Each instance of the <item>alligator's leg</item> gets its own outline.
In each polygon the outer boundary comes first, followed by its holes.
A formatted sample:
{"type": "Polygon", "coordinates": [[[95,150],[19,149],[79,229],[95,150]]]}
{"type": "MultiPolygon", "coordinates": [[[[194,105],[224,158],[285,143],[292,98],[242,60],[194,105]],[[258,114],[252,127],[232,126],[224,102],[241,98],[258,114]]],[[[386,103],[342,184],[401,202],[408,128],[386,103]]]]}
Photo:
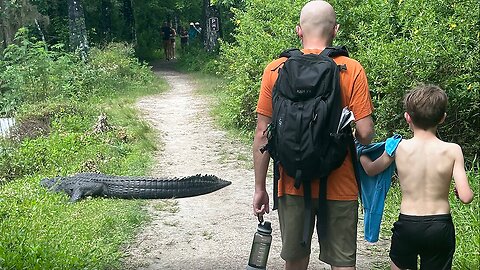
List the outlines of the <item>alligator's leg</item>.
{"type": "Polygon", "coordinates": [[[82,193],[79,187],[75,187],[72,192],[71,194],[70,201],[71,202],[76,202],[82,198],[82,193]]]}
{"type": "Polygon", "coordinates": [[[80,182],[75,185],[75,186],[72,191],[70,200],[71,202],[75,202],[87,196],[105,196],[105,184],[103,183],[87,182],[80,182]]]}

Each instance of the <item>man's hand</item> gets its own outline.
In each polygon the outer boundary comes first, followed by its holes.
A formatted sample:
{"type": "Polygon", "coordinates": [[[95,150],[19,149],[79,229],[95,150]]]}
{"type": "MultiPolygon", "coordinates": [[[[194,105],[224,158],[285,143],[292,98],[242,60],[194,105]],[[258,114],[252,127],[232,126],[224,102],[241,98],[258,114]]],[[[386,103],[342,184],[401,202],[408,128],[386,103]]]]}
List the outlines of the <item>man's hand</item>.
{"type": "Polygon", "coordinates": [[[253,212],[255,216],[262,216],[266,213],[269,213],[269,197],[267,192],[265,191],[255,191],[253,198],[253,212]]]}

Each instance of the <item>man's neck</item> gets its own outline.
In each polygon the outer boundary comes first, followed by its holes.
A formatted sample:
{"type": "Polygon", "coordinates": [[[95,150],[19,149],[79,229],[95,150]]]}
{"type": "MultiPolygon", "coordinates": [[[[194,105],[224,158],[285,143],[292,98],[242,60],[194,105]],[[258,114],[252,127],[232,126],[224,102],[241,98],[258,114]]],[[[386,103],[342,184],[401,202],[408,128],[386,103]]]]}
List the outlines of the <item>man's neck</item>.
{"type": "Polygon", "coordinates": [[[315,50],[321,50],[323,51],[326,47],[330,46],[325,41],[321,40],[313,40],[309,41],[303,40],[303,49],[305,49],[310,50],[308,49],[315,50]]]}

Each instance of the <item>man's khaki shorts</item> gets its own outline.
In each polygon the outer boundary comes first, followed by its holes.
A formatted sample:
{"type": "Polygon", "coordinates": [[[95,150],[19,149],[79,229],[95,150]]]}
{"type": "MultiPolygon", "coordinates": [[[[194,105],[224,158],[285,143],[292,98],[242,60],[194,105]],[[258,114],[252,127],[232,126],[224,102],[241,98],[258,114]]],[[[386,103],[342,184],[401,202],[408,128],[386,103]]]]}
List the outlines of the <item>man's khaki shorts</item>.
{"type": "MultiPolygon", "coordinates": [[[[319,238],[320,250],[320,260],[333,266],[342,267],[348,267],[355,266],[356,260],[356,251],[358,208],[358,201],[327,201],[327,236],[323,239],[319,238]]],[[[279,203],[278,210],[282,240],[282,246],[281,257],[287,261],[294,261],[309,256],[311,252],[311,237],[304,248],[301,244],[303,236],[304,214],[304,198],[300,196],[286,195],[279,198],[279,203]]],[[[310,236],[312,236],[315,222],[315,217],[320,218],[316,214],[318,207],[318,199],[312,199],[312,217],[310,229],[310,236]]]]}

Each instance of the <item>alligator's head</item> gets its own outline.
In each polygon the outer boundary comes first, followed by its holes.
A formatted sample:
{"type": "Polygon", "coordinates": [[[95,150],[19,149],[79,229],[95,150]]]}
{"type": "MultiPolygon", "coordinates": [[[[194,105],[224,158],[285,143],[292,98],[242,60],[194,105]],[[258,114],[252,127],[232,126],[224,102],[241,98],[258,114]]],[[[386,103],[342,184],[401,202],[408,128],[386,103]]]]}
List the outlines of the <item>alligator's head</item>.
{"type": "Polygon", "coordinates": [[[50,190],[58,191],[60,189],[60,185],[61,185],[65,178],[66,177],[56,177],[54,178],[45,178],[40,181],[40,185],[50,190]]]}

